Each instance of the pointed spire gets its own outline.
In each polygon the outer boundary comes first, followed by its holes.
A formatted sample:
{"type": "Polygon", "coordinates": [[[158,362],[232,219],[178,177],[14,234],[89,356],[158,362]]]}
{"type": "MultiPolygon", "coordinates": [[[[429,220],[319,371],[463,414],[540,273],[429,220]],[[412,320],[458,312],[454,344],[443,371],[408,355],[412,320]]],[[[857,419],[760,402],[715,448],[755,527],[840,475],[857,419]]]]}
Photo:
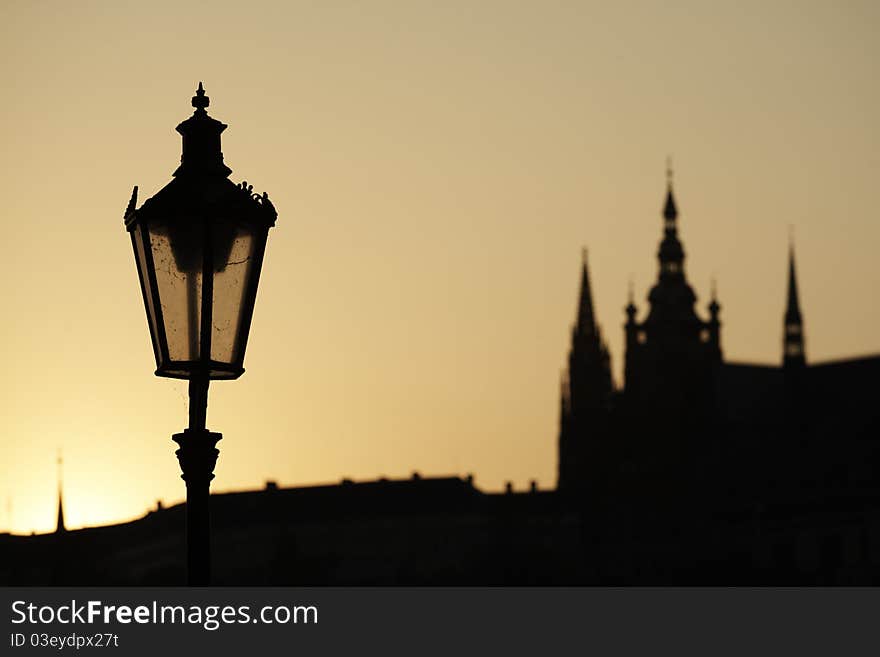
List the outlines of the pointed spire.
{"type": "Polygon", "coordinates": [[[595,334],[596,330],[590,281],[589,276],[587,258],[587,250],[585,246],[582,251],[582,275],[579,299],[577,330],[583,334],[595,334]]]}
{"type": "Polygon", "coordinates": [[[66,532],[65,521],[64,523],[63,500],[61,491],[59,491],[58,501],[57,519],[55,533],[62,533],[66,532]]]}
{"type": "Polygon", "coordinates": [[[796,275],[793,239],[790,238],[789,249],[788,287],[786,309],[784,317],[783,364],[787,367],[805,365],[805,345],[803,329],[803,322],[799,305],[799,298],[796,275]]]}
{"type": "Polygon", "coordinates": [[[717,286],[715,277],[713,276],[710,283],[710,302],[708,305],[708,309],[713,320],[717,320],[718,315],[721,307],[717,299],[717,286]]]}
{"type": "Polygon", "coordinates": [[[671,162],[667,162],[667,191],[665,204],[663,212],[664,222],[663,236],[658,253],[660,264],[660,279],[673,279],[680,282],[684,280],[684,250],[678,236],[676,221],[678,214],[677,206],[674,198],[672,186],[672,173],[671,162]]]}
{"type": "Polygon", "coordinates": [[[576,322],[572,329],[567,371],[563,375],[560,394],[559,457],[558,486],[560,490],[580,487],[589,477],[589,473],[584,470],[589,460],[588,454],[606,425],[613,386],[609,357],[595,318],[586,249],[582,253],[582,274],[576,322]]]}
{"type": "Polygon", "coordinates": [[[786,323],[794,323],[801,324],[802,320],[799,305],[799,299],[796,275],[794,247],[793,242],[789,243],[789,260],[788,283],[787,303],[785,319],[786,323]]]}
{"type": "Polygon", "coordinates": [[[625,312],[628,318],[628,323],[633,323],[637,310],[634,301],[634,285],[632,276],[630,276],[628,280],[627,297],[627,304],[625,307],[625,312]]]}
{"type": "Polygon", "coordinates": [[[664,208],[663,215],[667,222],[674,222],[678,215],[677,207],[674,199],[673,190],[673,172],[671,160],[671,157],[667,157],[667,167],[666,171],[667,181],[667,194],[664,208]]]}
{"type": "Polygon", "coordinates": [[[62,473],[63,461],[60,448],[59,450],[57,461],[58,470],[57,471],[58,498],[57,519],[55,533],[57,534],[66,532],[63,508],[62,485],[62,473]]]}

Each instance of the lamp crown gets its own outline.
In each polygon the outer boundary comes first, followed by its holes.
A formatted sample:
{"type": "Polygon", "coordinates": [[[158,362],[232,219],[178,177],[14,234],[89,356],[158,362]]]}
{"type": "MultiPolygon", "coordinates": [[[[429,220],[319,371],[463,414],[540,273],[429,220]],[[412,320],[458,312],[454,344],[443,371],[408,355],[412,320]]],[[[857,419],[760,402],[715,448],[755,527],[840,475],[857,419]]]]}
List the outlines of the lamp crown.
{"type": "Polygon", "coordinates": [[[209,98],[205,93],[204,84],[200,81],[195,96],[192,97],[192,104],[196,109],[192,115],[178,125],[176,129],[183,137],[181,165],[175,172],[175,176],[183,174],[204,174],[228,176],[232,171],[223,164],[220,135],[228,126],[208,115],[206,109],[209,105],[209,98]]]}

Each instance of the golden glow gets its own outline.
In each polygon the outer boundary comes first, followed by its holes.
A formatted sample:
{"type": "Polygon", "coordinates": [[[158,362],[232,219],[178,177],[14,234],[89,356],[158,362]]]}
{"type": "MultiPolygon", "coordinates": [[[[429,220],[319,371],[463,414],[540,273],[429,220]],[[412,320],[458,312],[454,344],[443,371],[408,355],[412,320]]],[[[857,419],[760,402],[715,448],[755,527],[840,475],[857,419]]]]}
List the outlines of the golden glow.
{"type": "Polygon", "coordinates": [[[144,199],[166,184],[180,157],[180,140],[173,127],[192,112],[188,102],[199,80],[205,81],[213,116],[229,124],[222,147],[233,178],[269,192],[280,214],[270,238],[242,380],[211,387],[208,427],[224,433],[214,490],[364,478],[474,472],[478,486],[499,490],[508,478],[520,489],[535,477],[543,488],[555,485],[558,383],[575,311],[581,245],[589,244],[596,310],[620,371],[627,280],[633,277],[639,311],[656,272],[666,156],[672,152],[687,272],[704,309],[711,276],[718,279],[724,354],[733,359],[779,363],[787,260],[786,225],[795,224],[801,300],[811,360],[880,350],[877,197],[878,3],[710,3],[498,2],[187,3],[183,2],[5,2],[0,9],[0,68],[4,81],[0,190],[4,237],[0,268],[3,425],[0,449],[0,526],[24,532],[55,527],[55,448],[66,453],[66,513],[69,527],[128,518],[184,496],[170,435],[186,426],[186,385],[155,378],[147,325],[122,214],[134,183],[144,199]]]}

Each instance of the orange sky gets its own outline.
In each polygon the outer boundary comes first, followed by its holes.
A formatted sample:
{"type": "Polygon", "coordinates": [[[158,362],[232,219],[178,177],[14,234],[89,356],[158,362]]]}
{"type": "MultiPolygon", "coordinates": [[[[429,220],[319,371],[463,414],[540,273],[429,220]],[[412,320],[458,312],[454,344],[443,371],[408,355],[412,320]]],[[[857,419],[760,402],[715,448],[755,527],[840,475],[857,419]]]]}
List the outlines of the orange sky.
{"type": "Polygon", "coordinates": [[[0,354],[6,366],[0,447],[0,529],[45,531],[55,523],[55,450],[64,449],[66,514],[71,527],[139,516],[158,499],[171,504],[184,496],[170,435],[186,426],[186,384],[157,378],[123,214],[133,184],[145,199],[167,183],[180,158],[177,123],[187,117],[196,83],[204,80],[214,116],[228,124],[223,150],[233,178],[269,192],[280,214],[271,235],[242,379],[212,385],[208,425],[224,434],[214,490],[366,478],[474,473],[478,487],[554,485],[559,380],[574,316],[581,245],[589,245],[596,308],[619,372],[627,280],[633,278],[640,307],[654,278],[666,155],[672,154],[688,275],[703,311],[711,277],[718,278],[726,358],[765,362],[779,361],[788,225],[794,225],[809,359],[819,360],[880,351],[877,195],[880,5],[870,2],[381,2],[4,2],[0,7],[0,66],[4,92],[0,188],[6,252],[0,263],[0,289],[5,309],[0,354]]]}

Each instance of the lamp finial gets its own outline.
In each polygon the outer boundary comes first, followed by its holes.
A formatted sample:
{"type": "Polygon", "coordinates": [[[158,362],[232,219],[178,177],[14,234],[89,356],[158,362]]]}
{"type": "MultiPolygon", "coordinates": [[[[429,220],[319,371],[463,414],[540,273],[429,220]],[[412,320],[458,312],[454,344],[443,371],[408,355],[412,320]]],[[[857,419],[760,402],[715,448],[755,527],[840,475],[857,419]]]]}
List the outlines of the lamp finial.
{"type": "Polygon", "coordinates": [[[193,96],[191,102],[193,107],[203,110],[209,106],[209,97],[205,95],[205,91],[202,83],[200,80],[195,96],[193,96]]]}

